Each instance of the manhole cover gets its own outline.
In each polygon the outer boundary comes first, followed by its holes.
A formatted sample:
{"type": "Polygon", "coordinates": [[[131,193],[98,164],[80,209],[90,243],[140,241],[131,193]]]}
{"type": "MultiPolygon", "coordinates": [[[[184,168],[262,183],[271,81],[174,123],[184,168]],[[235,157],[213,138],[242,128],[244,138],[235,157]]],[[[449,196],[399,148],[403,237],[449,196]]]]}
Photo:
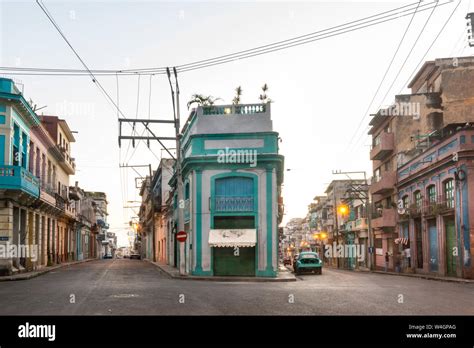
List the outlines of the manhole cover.
{"type": "Polygon", "coordinates": [[[112,295],[112,297],[117,298],[132,298],[140,296],[136,294],[114,294],[116,295],[112,295]]]}

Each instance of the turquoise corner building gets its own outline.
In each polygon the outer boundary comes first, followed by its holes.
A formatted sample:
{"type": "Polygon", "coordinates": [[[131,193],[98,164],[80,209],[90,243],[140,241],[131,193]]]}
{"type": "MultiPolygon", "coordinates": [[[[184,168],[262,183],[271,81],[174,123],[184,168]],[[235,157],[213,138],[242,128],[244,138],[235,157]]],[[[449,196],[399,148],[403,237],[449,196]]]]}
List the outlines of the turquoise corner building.
{"type": "MultiPolygon", "coordinates": [[[[182,256],[186,261],[186,273],[195,276],[235,276],[276,277],[278,272],[278,253],[279,247],[278,228],[283,216],[283,204],[281,196],[281,187],[283,180],[284,157],[279,154],[279,134],[273,130],[270,108],[270,103],[259,104],[200,106],[192,111],[183,129],[181,138],[182,160],[182,170],[184,189],[184,225],[188,236],[184,250],[185,255],[180,255],[178,243],[171,235],[172,247],[177,254],[177,265],[182,256]]],[[[170,180],[171,186],[176,186],[176,176],[170,180]]],[[[173,206],[177,208],[180,206],[175,197],[173,206]]],[[[175,232],[178,213],[174,215],[175,232]]]]}

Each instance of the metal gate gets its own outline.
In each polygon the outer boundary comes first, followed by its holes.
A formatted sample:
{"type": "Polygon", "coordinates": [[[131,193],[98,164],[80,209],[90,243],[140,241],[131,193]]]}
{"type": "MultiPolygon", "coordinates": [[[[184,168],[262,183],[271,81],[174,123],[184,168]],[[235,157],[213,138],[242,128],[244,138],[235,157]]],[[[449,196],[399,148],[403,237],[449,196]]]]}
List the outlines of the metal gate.
{"type": "Polygon", "coordinates": [[[238,248],[220,247],[213,248],[214,270],[214,275],[219,276],[255,276],[255,247],[242,247],[238,248]]]}
{"type": "Polygon", "coordinates": [[[430,254],[429,253],[430,259],[430,271],[434,272],[438,271],[438,264],[439,260],[438,255],[438,235],[437,231],[436,220],[430,220],[428,223],[430,254]]]}
{"type": "Polygon", "coordinates": [[[446,254],[447,276],[457,276],[456,263],[455,249],[457,245],[456,240],[455,228],[454,219],[445,219],[446,241],[446,254]]]}

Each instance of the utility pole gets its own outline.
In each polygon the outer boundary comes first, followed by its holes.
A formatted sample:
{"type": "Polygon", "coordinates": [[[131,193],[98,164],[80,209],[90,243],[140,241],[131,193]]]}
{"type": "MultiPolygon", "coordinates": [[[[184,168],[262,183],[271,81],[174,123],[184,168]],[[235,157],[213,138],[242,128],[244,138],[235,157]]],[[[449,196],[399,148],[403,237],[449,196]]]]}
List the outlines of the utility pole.
{"type": "MultiPolygon", "coordinates": [[[[338,217],[337,204],[335,190],[335,185],[333,188],[334,210],[335,217],[336,237],[336,248],[339,244],[339,228],[338,217]]],[[[339,257],[336,257],[336,266],[338,270],[339,268],[339,257]]],[[[334,254],[334,249],[333,252],[334,254]]]]}
{"type": "MultiPolygon", "coordinates": [[[[338,171],[332,171],[332,174],[343,174],[347,176],[351,180],[352,180],[349,174],[363,174],[364,178],[364,183],[366,190],[361,190],[358,188],[354,188],[351,184],[351,194],[355,194],[355,199],[362,200],[365,202],[366,211],[367,217],[368,239],[370,249],[367,250],[373,250],[374,244],[374,237],[372,228],[371,224],[372,216],[372,210],[369,190],[368,187],[368,182],[365,171],[350,171],[346,172],[338,171]]],[[[375,262],[374,258],[375,254],[373,252],[368,255],[369,270],[373,270],[374,268],[375,262]]]]}
{"type": "MultiPolygon", "coordinates": [[[[184,201],[182,176],[181,159],[180,129],[180,119],[179,96],[179,92],[180,94],[176,68],[173,68],[174,78],[175,76],[176,95],[171,80],[170,68],[167,68],[167,74],[171,90],[175,125],[176,149],[176,164],[177,186],[178,210],[178,232],[184,231],[184,201]]],[[[186,275],[187,258],[189,258],[189,253],[186,253],[186,242],[180,242],[179,275],[186,275]]]]}

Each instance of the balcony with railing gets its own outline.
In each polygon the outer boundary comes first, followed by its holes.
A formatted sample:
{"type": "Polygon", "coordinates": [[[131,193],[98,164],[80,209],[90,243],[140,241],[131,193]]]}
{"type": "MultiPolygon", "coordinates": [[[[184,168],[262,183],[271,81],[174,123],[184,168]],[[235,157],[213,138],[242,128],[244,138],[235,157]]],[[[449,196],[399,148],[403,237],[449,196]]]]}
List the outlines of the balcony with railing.
{"type": "Polygon", "coordinates": [[[368,228],[367,219],[368,218],[357,218],[355,221],[355,228],[356,230],[360,230],[367,229],[368,228]]]}
{"type": "Polygon", "coordinates": [[[396,172],[385,172],[382,176],[376,177],[375,175],[372,179],[372,182],[370,188],[371,195],[372,194],[383,194],[394,189],[395,188],[396,180],[397,177],[396,172]]]}
{"type": "Polygon", "coordinates": [[[393,208],[384,208],[380,209],[377,209],[372,215],[372,227],[374,228],[395,227],[396,225],[396,217],[397,211],[393,208]]]}
{"type": "Polygon", "coordinates": [[[56,208],[61,209],[59,210],[65,211],[66,207],[66,200],[60,195],[56,193],[55,195],[56,203],[56,208]]]}
{"type": "Polygon", "coordinates": [[[232,114],[237,115],[244,115],[259,114],[266,113],[267,104],[244,104],[240,105],[223,105],[203,106],[202,109],[203,115],[228,115],[232,114]]]}
{"type": "Polygon", "coordinates": [[[57,205],[56,204],[56,200],[55,196],[56,192],[55,191],[50,184],[45,183],[41,183],[40,186],[40,199],[45,202],[53,206],[57,205]]]}
{"type": "Polygon", "coordinates": [[[384,131],[377,136],[378,140],[377,144],[373,146],[370,152],[370,160],[382,160],[392,153],[394,150],[394,134],[384,131]]]}
{"type": "Polygon", "coordinates": [[[434,216],[442,214],[448,214],[454,212],[454,198],[448,199],[443,196],[437,196],[435,200],[425,200],[423,203],[423,208],[422,213],[426,216],[434,216]]]}
{"type": "Polygon", "coordinates": [[[268,132],[273,131],[273,124],[271,118],[271,103],[262,104],[219,105],[205,106],[200,106],[191,112],[188,120],[183,129],[182,144],[185,149],[192,136],[196,135],[219,134],[249,133],[268,132]]]}
{"type": "Polygon", "coordinates": [[[214,199],[214,211],[219,213],[223,212],[227,213],[242,212],[254,212],[254,196],[215,196],[214,199]]]}
{"type": "Polygon", "coordinates": [[[22,167],[18,166],[2,165],[4,166],[0,166],[0,189],[13,190],[19,190],[29,194],[35,197],[39,197],[39,179],[22,167]]]}
{"type": "Polygon", "coordinates": [[[59,145],[55,145],[60,152],[62,156],[60,163],[62,168],[70,175],[74,175],[75,173],[75,167],[76,167],[75,163],[75,159],[71,157],[65,148],[59,145]]]}

